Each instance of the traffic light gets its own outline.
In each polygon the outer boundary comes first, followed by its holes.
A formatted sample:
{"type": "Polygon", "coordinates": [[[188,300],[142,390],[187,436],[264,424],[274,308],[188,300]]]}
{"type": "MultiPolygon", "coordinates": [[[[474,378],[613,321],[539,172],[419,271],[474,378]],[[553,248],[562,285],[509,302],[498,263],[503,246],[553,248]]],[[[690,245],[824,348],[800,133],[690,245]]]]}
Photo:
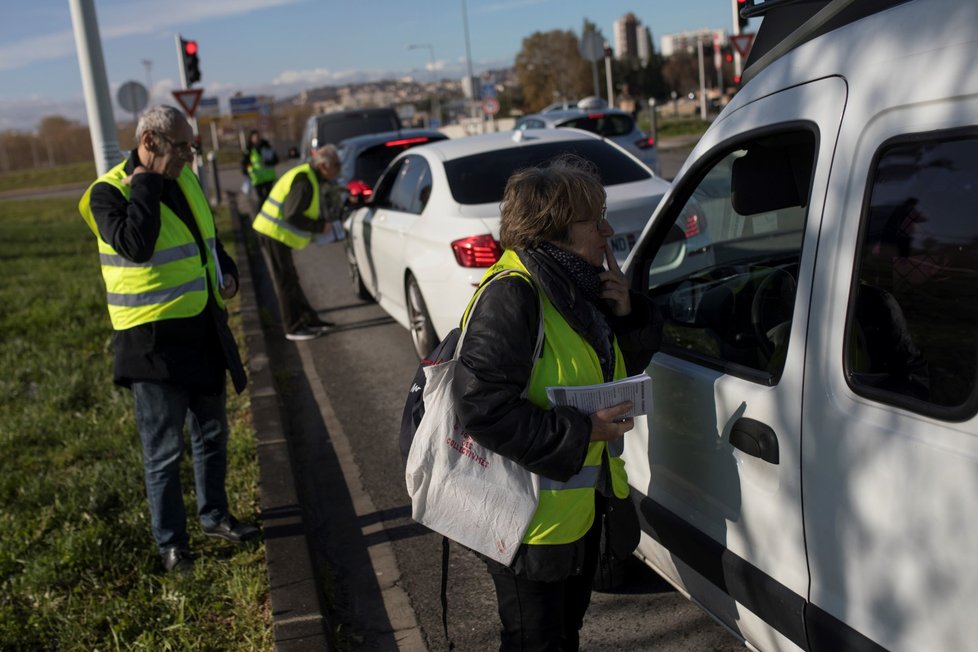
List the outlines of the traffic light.
{"type": "Polygon", "coordinates": [[[741,12],[744,9],[753,6],[753,2],[748,2],[748,0],[735,0],[735,5],[738,21],[739,30],[742,31],[748,26],[749,19],[743,16],[741,12]]]}
{"type": "Polygon", "coordinates": [[[188,87],[201,79],[198,54],[198,46],[196,40],[187,40],[181,39],[181,50],[186,81],[188,87]]]}

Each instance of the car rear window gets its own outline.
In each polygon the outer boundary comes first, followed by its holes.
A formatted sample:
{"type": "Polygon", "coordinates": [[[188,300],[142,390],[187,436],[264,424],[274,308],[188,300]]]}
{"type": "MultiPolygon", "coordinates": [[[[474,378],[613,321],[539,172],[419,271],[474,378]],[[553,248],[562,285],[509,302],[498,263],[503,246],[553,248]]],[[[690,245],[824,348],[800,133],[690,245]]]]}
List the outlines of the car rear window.
{"type": "Polygon", "coordinates": [[[400,152],[413,147],[438,140],[444,140],[445,138],[430,137],[422,141],[415,138],[400,138],[378,144],[364,150],[357,158],[353,178],[363,181],[373,186],[387,166],[400,152]]]}
{"type": "Polygon", "coordinates": [[[347,111],[339,114],[331,114],[320,119],[317,126],[317,148],[330,143],[337,143],[347,138],[367,134],[397,130],[401,128],[396,112],[384,113],[369,113],[361,111],[347,111]]]}
{"type": "Polygon", "coordinates": [[[557,125],[561,127],[578,128],[606,137],[613,137],[630,134],[634,128],[634,121],[627,115],[594,113],[590,115],[572,119],[557,125]]]}
{"type": "Polygon", "coordinates": [[[448,161],[444,166],[453,198],[461,204],[481,204],[501,201],[507,180],[514,172],[525,168],[541,166],[559,155],[575,154],[592,162],[596,165],[605,187],[647,179],[653,176],[647,169],[604,141],[586,141],[543,143],[481,153],[448,161]]]}

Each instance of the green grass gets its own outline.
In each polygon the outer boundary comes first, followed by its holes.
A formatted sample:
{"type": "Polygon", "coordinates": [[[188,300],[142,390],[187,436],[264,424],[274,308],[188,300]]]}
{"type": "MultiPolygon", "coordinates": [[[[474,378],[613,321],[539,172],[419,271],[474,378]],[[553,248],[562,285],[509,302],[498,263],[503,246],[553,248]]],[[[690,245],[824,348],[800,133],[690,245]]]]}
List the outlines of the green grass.
{"type": "Polygon", "coordinates": [[[52,167],[17,170],[0,173],[0,192],[6,191],[73,184],[90,183],[96,176],[96,168],[94,162],[86,162],[52,167]]]}
{"type": "MultiPolygon", "coordinates": [[[[263,545],[239,548],[204,538],[190,520],[191,544],[199,559],[192,576],[163,575],[151,536],[142,480],[141,452],[133,420],[130,392],[114,387],[111,380],[111,335],[94,238],[76,212],[76,198],[0,202],[0,376],[0,650],[271,650],[273,642],[263,545]]],[[[232,511],[250,521],[258,512],[257,463],[248,399],[229,391],[230,438],[228,488],[232,511]]],[[[182,470],[189,514],[194,514],[192,468],[186,458],[182,470]]],[[[225,242],[230,242],[227,215],[221,219],[225,242]]],[[[240,340],[240,319],[232,321],[240,340]]]]}

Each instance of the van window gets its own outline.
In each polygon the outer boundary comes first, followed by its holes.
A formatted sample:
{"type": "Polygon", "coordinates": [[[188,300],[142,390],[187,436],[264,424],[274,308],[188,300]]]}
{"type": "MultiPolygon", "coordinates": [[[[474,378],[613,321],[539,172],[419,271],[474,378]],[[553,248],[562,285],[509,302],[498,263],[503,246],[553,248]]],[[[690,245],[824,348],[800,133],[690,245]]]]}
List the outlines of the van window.
{"type": "Polygon", "coordinates": [[[744,142],[717,159],[688,191],[677,190],[686,200],[667,213],[670,230],[649,265],[649,293],[666,318],[662,348],[675,356],[693,359],[728,372],[772,385],[782,372],[790,335],[815,150],[815,136],[805,130],[744,142]]]}
{"type": "Polygon", "coordinates": [[[975,414],[978,359],[978,221],[974,218],[978,195],[978,137],[945,134],[888,143],[879,153],[873,170],[869,199],[861,228],[852,303],[846,330],[846,359],[848,380],[854,391],[880,401],[951,420],[968,418],[975,414]]]}

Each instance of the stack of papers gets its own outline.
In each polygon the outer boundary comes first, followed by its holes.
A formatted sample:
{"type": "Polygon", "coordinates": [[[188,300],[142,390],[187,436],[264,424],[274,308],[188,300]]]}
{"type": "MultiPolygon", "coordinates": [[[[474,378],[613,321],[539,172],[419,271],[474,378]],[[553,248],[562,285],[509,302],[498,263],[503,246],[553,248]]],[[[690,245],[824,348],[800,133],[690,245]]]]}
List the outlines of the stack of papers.
{"type": "Polygon", "coordinates": [[[623,416],[628,418],[648,414],[652,407],[652,388],[651,379],[645,372],[614,382],[585,386],[552,386],[545,389],[552,406],[561,405],[574,407],[589,416],[599,410],[628,401],[633,401],[633,409],[623,416]]]}

